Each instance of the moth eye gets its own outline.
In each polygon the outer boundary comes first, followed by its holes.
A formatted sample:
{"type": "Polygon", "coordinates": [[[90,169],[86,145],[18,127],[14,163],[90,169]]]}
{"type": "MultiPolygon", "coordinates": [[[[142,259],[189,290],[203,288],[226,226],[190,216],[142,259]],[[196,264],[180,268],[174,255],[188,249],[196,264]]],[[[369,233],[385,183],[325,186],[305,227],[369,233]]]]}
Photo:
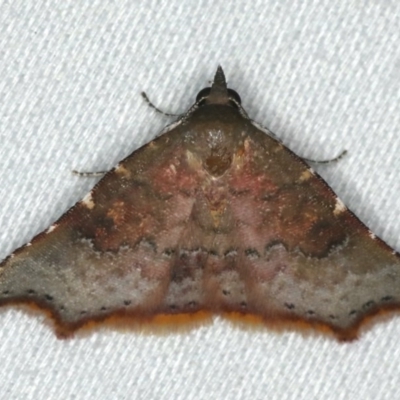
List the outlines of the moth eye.
{"type": "MultiPolygon", "coordinates": [[[[227,89],[228,91],[229,104],[234,107],[237,108],[241,103],[241,99],[237,92],[231,89],[227,89]]],[[[205,101],[209,95],[211,90],[211,86],[206,88],[202,89],[198,94],[196,98],[196,103],[198,103],[198,105],[202,105],[205,101]]]]}
{"type": "Polygon", "coordinates": [[[231,89],[228,89],[228,93],[231,105],[237,106],[241,104],[241,99],[238,93],[235,91],[231,89]]]}
{"type": "Polygon", "coordinates": [[[197,95],[196,99],[196,103],[200,102],[202,99],[203,101],[209,96],[211,89],[211,87],[209,87],[202,89],[197,95]]]}

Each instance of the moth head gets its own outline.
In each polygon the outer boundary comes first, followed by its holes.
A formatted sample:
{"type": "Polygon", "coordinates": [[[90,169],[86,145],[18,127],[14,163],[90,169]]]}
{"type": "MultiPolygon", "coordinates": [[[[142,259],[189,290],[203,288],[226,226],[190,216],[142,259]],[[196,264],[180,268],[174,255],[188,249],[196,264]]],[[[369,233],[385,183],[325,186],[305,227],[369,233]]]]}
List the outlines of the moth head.
{"type": "Polygon", "coordinates": [[[231,89],[227,88],[226,80],[222,68],[219,66],[216,72],[212,86],[202,89],[198,94],[196,98],[196,105],[201,106],[207,104],[216,104],[229,105],[235,108],[239,109],[241,104],[241,99],[237,92],[231,89]]]}

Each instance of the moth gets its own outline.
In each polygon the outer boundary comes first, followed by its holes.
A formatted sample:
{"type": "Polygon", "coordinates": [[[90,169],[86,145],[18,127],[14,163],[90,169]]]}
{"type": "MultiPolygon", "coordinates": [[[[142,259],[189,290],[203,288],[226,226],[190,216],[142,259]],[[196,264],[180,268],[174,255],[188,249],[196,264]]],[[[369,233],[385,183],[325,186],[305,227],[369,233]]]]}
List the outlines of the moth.
{"type": "Polygon", "coordinates": [[[138,321],[150,320],[156,316],[193,315],[203,312],[213,314],[254,316],[266,323],[300,321],[312,326],[327,328],[341,339],[348,340],[356,337],[361,323],[369,316],[382,310],[398,308],[400,304],[400,259],[398,254],[373,234],[345,206],[324,181],[305,162],[247,116],[238,94],[227,87],[223,71],[219,66],[211,87],[200,91],[194,105],[152,141],[135,151],[104,176],[90,193],[44,232],[6,258],[0,265],[0,305],[27,303],[38,306],[51,316],[57,335],[66,337],[90,321],[102,321],[112,316],[138,321]]]}

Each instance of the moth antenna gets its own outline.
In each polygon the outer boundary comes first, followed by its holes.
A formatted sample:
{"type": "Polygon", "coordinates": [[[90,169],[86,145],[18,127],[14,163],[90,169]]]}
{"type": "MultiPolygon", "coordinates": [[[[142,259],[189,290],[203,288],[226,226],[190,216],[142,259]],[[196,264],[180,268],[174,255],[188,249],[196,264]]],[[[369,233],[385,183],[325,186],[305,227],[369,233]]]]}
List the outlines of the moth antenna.
{"type": "Polygon", "coordinates": [[[75,176],[76,175],[83,177],[96,177],[105,175],[108,171],[104,171],[88,172],[83,172],[75,170],[72,170],[72,172],[75,176]]]}
{"type": "Polygon", "coordinates": [[[157,112],[166,116],[177,117],[181,116],[179,115],[181,114],[168,113],[163,111],[154,105],[150,100],[145,92],[141,92],[141,96],[143,97],[147,104],[157,112]]]}
{"type": "Polygon", "coordinates": [[[328,164],[336,162],[343,158],[347,153],[347,150],[345,149],[337,156],[331,159],[325,160],[314,160],[306,158],[304,158],[304,160],[310,163],[321,164],[328,164]]]}

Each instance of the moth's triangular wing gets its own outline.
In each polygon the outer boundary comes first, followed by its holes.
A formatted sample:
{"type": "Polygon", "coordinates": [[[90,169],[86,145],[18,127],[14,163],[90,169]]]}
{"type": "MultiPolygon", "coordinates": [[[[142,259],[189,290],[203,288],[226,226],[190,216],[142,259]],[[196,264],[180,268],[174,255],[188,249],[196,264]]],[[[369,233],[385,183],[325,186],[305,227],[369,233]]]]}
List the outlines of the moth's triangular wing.
{"type": "Polygon", "coordinates": [[[186,225],[192,211],[195,190],[198,185],[197,176],[188,170],[185,148],[180,134],[172,131],[136,151],[106,175],[86,197],[63,216],[51,228],[34,238],[31,243],[19,249],[0,265],[0,303],[32,302],[50,311],[59,323],[61,330],[72,330],[88,320],[97,319],[118,312],[123,312],[147,316],[165,308],[164,304],[176,257],[176,248],[186,233],[186,225]]]}
{"type": "Polygon", "coordinates": [[[400,307],[400,256],[371,233],[342,203],[323,180],[319,177],[299,158],[281,144],[257,129],[252,132],[246,136],[246,152],[239,168],[232,168],[229,184],[230,192],[229,203],[234,217],[237,222],[236,241],[242,244],[242,276],[246,283],[248,311],[265,317],[280,320],[299,319],[327,324],[345,338],[355,334],[359,324],[364,317],[381,309],[400,307]]]}

